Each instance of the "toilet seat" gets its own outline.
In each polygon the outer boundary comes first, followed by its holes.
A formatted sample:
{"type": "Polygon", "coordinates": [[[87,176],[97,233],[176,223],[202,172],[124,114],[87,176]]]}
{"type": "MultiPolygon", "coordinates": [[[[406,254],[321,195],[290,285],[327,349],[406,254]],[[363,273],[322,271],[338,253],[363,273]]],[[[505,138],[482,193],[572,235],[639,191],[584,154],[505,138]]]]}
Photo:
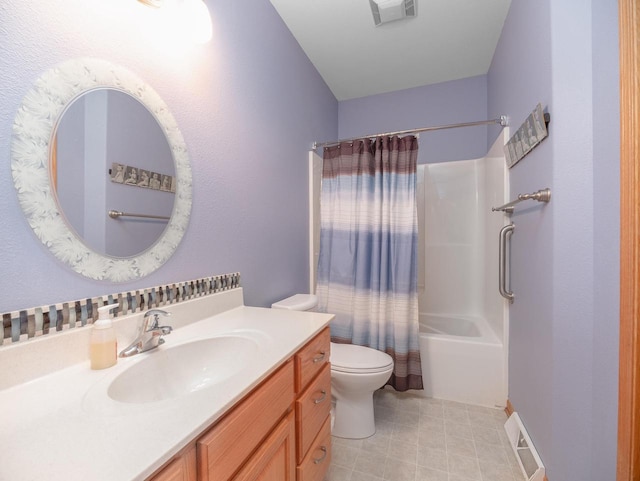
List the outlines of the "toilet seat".
{"type": "Polygon", "coordinates": [[[367,347],[350,344],[341,344],[331,343],[331,352],[330,359],[332,371],[356,374],[378,373],[386,371],[393,368],[393,359],[386,353],[367,347]]]}

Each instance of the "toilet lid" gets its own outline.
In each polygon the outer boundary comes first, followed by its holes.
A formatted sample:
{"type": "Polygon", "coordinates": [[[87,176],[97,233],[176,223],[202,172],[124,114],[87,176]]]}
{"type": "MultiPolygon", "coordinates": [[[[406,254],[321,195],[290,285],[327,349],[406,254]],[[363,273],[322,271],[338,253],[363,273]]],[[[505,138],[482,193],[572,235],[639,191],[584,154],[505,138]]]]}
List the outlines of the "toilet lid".
{"type": "Polygon", "coordinates": [[[357,373],[372,373],[384,371],[393,368],[393,359],[386,353],[367,347],[350,344],[341,344],[331,343],[331,356],[330,354],[331,369],[335,371],[357,373]]]}
{"type": "Polygon", "coordinates": [[[281,309],[285,309],[297,311],[305,311],[314,308],[318,304],[318,299],[316,295],[308,294],[296,294],[292,296],[272,304],[271,308],[281,309]]]}

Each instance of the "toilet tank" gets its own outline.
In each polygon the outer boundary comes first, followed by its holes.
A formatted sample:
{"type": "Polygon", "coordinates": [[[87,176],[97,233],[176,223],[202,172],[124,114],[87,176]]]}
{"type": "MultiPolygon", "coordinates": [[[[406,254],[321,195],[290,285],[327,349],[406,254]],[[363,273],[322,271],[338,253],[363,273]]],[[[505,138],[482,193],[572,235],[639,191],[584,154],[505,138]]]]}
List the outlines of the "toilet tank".
{"type": "Polygon", "coordinates": [[[275,309],[285,309],[297,311],[308,311],[312,310],[317,306],[318,300],[317,296],[312,294],[296,294],[274,303],[270,306],[275,309]]]}

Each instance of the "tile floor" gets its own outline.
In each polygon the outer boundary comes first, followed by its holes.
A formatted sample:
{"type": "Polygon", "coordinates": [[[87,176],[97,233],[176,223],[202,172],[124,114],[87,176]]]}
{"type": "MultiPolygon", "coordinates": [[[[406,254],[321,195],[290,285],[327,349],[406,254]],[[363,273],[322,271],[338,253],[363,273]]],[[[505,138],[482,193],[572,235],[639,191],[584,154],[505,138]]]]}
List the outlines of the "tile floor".
{"type": "Polygon", "coordinates": [[[481,407],[423,397],[415,393],[397,393],[390,388],[376,391],[374,398],[377,428],[376,434],[370,438],[362,440],[347,440],[333,437],[331,466],[325,481],[523,481],[524,479],[503,428],[506,416],[502,410],[481,407]]]}

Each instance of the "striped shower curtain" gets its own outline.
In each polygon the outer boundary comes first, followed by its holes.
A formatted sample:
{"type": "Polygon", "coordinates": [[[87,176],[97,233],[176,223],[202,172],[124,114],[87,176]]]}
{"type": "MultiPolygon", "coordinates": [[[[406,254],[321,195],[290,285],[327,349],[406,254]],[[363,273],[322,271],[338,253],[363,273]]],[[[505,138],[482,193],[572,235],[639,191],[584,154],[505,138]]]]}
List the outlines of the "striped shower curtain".
{"type": "Polygon", "coordinates": [[[397,390],[422,389],[422,382],[418,335],[417,267],[417,238],[416,175],[418,146],[416,137],[383,137],[364,139],[324,149],[321,201],[321,234],[317,286],[320,311],[336,314],[331,326],[332,341],[367,346],[386,352],[394,358],[394,371],[388,383],[397,390]]]}

